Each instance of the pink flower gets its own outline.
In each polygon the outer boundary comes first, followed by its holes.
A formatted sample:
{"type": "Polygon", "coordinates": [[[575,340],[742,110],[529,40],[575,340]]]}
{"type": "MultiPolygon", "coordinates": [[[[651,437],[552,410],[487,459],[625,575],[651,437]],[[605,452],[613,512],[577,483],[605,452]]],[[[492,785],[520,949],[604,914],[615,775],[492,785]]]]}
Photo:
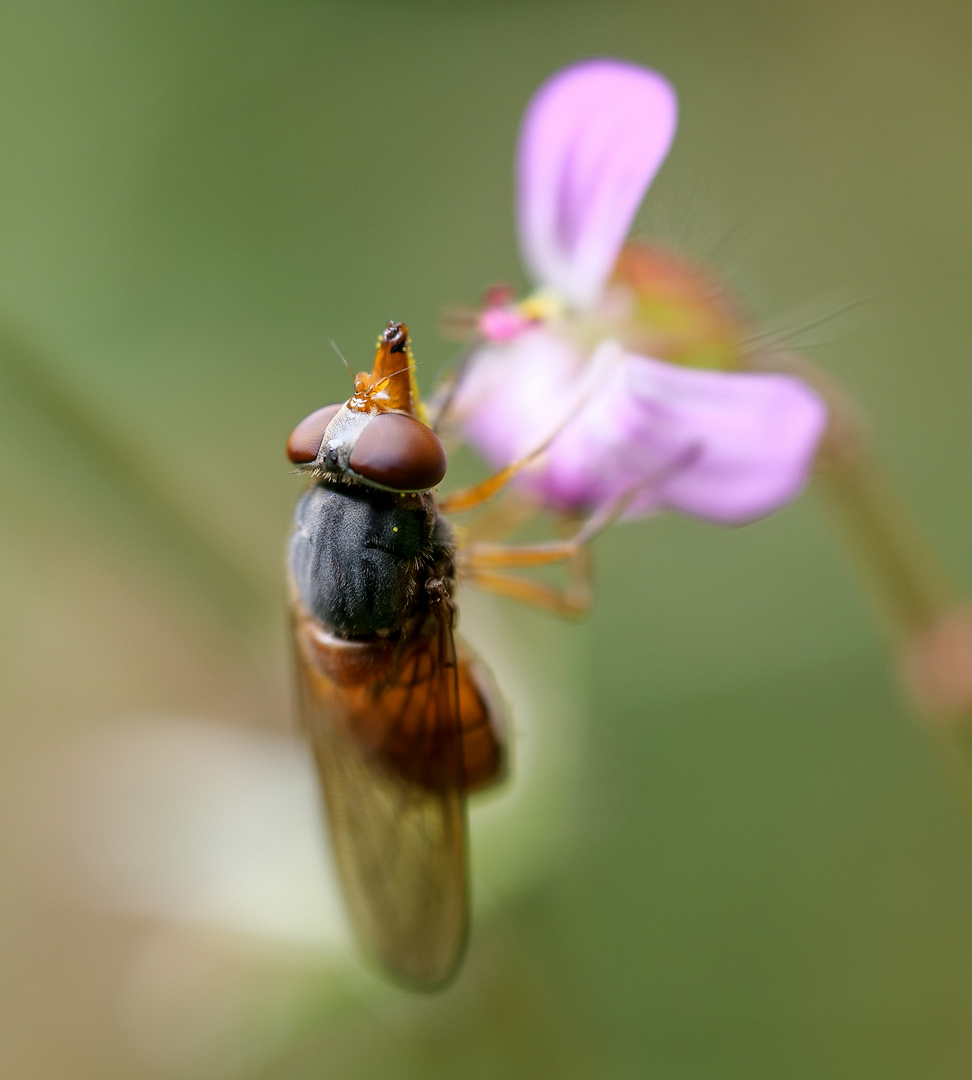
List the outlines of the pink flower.
{"type": "Polygon", "coordinates": [[[703,275],[674,258],[624,243],[636,211],[669,149],[676,128],[677,98],[667,81],[654,72],[615,60],[592,60],[575,65],[548,79],[531,101],[521,127],[518,161],[518,226],[523,259],[539,290],[521,302],[495,302],[480,315],[479,330],[485,341],[472,355],[454,404],[467,439],[498,467],[529,454],[560,429],[549,447],[520,478],[552,510],[598,510],[629,496],[628,516],[669,508],[723,523],[738,523],[769,513],[797,495],[806,480],[827,416],[822,402],[806,385],[790,376],[739,370],[747,357],[739,325],[703,275]],[[698,365],[713,361],[737,370],[700,370],[698,365]]]}

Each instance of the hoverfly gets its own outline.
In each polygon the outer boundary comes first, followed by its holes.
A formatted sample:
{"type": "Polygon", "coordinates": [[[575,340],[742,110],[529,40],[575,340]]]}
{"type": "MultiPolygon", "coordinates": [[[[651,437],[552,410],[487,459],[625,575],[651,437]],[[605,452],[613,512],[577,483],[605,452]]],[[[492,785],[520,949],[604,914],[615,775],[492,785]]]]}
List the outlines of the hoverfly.
{"type": "Polygon", "coordinates": [[[599,524],[583,529],[570,540],[522,546],[470,542],[457,551],[456,534],[444,513],[471,509],[494,495],[533,455],[474,487],[438,501],[433,490],[446,475],[446,454],[436,433],[422,421],[407,327],[391,322],[379,339],[373,370],[357,374],[351,399],[316,410],[297,425],[287,443],[288,457],[314,481],[298,503],[289,551],[289,581],[301,722],[312,747],[322,785],[333,850],[353,930],[365,951],[399,981],[422,990],[444,985],[459,967],[467,935],[466,795],[497,783],[505,773],[506,753],[501,720],[486,674],[454,639],[456,573],[489,589],[568,613],[586,607],[586,583],[579,581],[566,591],[503,573],[504,568],[583,559],[583,545],[599,524]]]}

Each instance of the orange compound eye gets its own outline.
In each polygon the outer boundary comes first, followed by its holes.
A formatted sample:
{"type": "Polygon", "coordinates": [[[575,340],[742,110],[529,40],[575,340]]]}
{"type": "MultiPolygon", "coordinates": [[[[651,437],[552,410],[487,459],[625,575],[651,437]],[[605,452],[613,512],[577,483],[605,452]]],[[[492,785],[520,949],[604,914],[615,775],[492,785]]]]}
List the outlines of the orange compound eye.
{"type": "Polygon", "coordinates": [[[286,450],[288,458],[295,464],[307,464],[316,460],[326,428],[344,403],[338,403],[320,408],[302,420],[291,433],[287,441],[286,450]]]}
{"type": "Polygon", "coordinates": [[[387,412],[376,415],[362,431],[353,448],[349,462],[351,470],[360,476],[384,487],[399,491],[418,491],[430,489],[440,482],[446,473],[447,465],[446,454],[441,442],[432,430],[414,418],[400,413],[387,412]]]}

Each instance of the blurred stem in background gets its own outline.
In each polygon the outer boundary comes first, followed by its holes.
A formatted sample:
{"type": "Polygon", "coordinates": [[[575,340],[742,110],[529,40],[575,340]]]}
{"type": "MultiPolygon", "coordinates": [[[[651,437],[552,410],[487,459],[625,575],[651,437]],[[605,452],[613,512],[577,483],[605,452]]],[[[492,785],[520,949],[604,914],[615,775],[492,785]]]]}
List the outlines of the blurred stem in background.
{"type": "Polygon", "coordinates": [[[828,404],[830,423],[817,453],[815,485],[828,505],[874,598],[897,651],[900,674],[911,700],[933,729],[944,737],[949,756],[958,760],[964,793],[972,802],[972,608],[962,602],[959,592],[877,462],[861,412],[832,378],[799,357],[773,357],[773,365],[799,376],[815,388],[828,404]]]}
{"type": "Polygon", "coordinates": [[[233,549],[230,536],[222,536],[204,519],[175,478],[170,479],[151,460],[147,444],[97,408],[93,402],[77,394],[50,359],[5,326],[0,326],[0,377],[21,400],[44,418],[44,448],[58,457],[65,473],[84,465],[94,470],[124,503],[126,510],[158,541],[159,549],[171,552],[185,571],[197,595],[201,595],[226,629],[236,638],[247,634],[257,620],[267,612],[274,593],[255,566],[247,566],[233,549]]]}

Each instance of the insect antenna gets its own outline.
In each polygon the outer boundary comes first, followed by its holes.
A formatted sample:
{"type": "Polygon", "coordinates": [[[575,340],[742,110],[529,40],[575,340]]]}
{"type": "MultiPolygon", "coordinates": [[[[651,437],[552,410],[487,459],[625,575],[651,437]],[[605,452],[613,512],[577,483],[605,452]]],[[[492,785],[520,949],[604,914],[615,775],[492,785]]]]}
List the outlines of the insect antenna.
{"type": "Polygon", "coordinates": [[[349,374],[353,383],[355,380],[355,374],[350,365],[339,348],[333,338],[330,343],[332,348],[341,360],[349,374]]]}
{"type": "MultiPolygon", "coordinates": [[[[396,376],[409,370],[409,366],[406,366],[383,377],[380,381],[382,383],[396,376]]],[[[421,365],[418,364],[413,364],[416,369],[421,365]]]]}
{"type": "Polygon", "coordinates": [[[417,369],[422,365],[416,364],[402,368],[383,377],[374,385],[373,389],[377,390],[384,386],[393,378],[399,374],[405,373],[411,369],[409,368],[417,369]]]}

